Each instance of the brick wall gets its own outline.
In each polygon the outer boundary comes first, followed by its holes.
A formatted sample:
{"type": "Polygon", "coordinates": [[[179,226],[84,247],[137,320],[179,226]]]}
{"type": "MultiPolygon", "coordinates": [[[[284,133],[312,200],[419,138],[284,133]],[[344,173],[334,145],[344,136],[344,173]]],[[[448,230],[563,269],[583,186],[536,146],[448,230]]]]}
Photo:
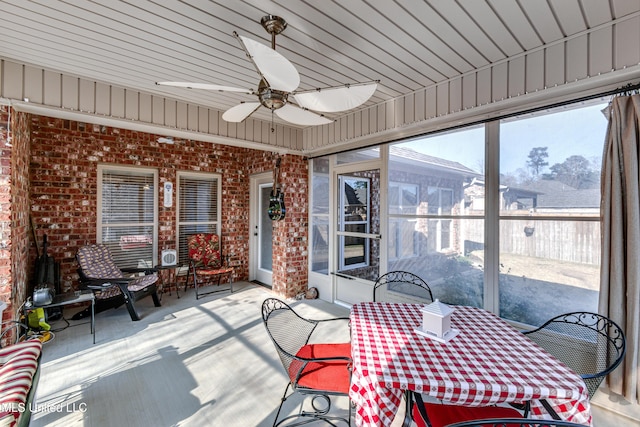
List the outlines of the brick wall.
{"type": "MultiPolygon", "coordinates": [[[[97,165],[103,163],[158,168],[160,184],[166,181],[176,183],[177,170],[217,173],[222,176],[222,229],[225,252],[234,253],[232,262],[236,269],[235,280],[247,280],[249,259],[249,197],[250,175],[271,170],[274,164],[273,153],[196,141],[176,139],[173,145],[156,143],[158,135],[54,118],[22,114],[30,118],[31,140],[31,157],[29,178],[31,185],[31,207],[39,241],[47,234],[50,243],[49,252],[61,265],[62,290],[67,290],[77,286],[75,254],[79,246],[96,241],[97,165]]],[[[274,291],[283,295],[292,296],[306,288],[307,194],[307,162],[300,156],[287,155],[283,159],[282,185],[286,189],[287,219],[274,224],[274,291]]],[[[162,207],[163,194],[159,193],[159,249],[175,246],[176,235],[175,206],[168,208],[162,207]]],[[[30,260],[35,259],[35,250],[31,249],[30,260]]]]}
{"type": "Polygon", "coordinates": [[[273,242],[273,291],[290,298],[307,289],[307,254],[308,204],[308,161],[298,156],[283,156],[281,167],[281,177],[286,213],[284,220],[274,222],[273,242]]]}
{"type": "MultiPolygon", "coordinates": [[[[8,138],[8,106],[4,106],[0,105],[0,166],[1,170],[0,175],[0,297],[8,306],[11,302],[11,238],[11,161],[11,148],[7,146],[8,138]]],[[[4,310],[7,315],[10,310],[4,310]]]]}
{"type": "Polygon", "coordinates": [[[7,146],[8,130],[7,132],[8,120],[8,106],[0,105],[0,166],[1,170],[0,175],[0,296],[3,302],[10,304],[11,290],[11,269],[10,265],[11,255],[10,251],[11,243],[11,208],[10,204],[11,192],[11,149],[7,146]]]}
{"type": "Polygon", "coordinates": [[[15,318],[21,305],[26,300],[28,278],[26,267],[30,261],[29,252],[29,181],[28,177],[29,149],[29,127],[25,116],[11,112],[11,122],[9,126],[9,106],[0,106],[0,162],[1,166],[0,179],[0,299],[8,305],[3,314],[4,319],[15,318]],[[7,128],[11,130],[10,136],[7,128]]]}

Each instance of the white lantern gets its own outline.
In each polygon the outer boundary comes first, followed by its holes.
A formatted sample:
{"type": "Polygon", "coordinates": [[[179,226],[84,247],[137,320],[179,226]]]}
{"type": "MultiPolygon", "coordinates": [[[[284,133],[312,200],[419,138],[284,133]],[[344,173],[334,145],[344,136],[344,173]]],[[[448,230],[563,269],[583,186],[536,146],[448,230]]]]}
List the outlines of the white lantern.
{"type": "Polygon", "coordinates": [[[415,330],[419,333],[430,338],[445,342],[451,339],[458,334],[458,330],[451,327],[451,316],[454,311],[454,309],[436,299],[433,303],[424,306],[421,310],[423,314],[423,318],[422,327],[415,330]]]}

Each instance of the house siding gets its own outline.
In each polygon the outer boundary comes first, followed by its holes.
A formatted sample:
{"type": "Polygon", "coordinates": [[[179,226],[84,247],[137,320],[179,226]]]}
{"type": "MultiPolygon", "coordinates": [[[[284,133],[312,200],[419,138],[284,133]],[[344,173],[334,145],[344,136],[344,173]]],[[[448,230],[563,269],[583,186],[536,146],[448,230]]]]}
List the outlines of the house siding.
{"type": "Polygon", "coordinates": [[[94,116],[120,122],[118,126],[127,127],[134,125],[152,126],[164,130],[166,135],[181,132],[201,135],[201,139],[215,137],[226,140],[228,144],[236,146],[239,142],[267,150],[274,148],[284,150],[302,152],[303,130],[289,126],[277,125],[277,132],[271,132],[271,123],[260,120],[249,118],[240,123],[229,123],[222,119],[223,112],[202,106],[153,95],[132,89],[119,87],[68,75],[0,58],[0,98],[23,101],[28,98],[27,106],[39,106],[49,110],[51,116],[66,115],[73,113],[94,116]]]}

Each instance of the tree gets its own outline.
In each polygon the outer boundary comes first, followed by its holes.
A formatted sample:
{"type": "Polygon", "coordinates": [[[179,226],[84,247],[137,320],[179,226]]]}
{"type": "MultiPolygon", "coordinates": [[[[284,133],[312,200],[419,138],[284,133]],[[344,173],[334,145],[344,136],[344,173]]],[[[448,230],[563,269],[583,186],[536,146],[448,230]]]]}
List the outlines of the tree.
{"type": "Polygon", "coordinates": [[[599,172],[593,167],[591,162],[581,155],[572,155],[566,159],[563,163],[557,163],[550,167],[550,178],[564,183],[574,188],[580,189],[595,188],[599,187],[599,172]]]}
{"type": "Polygon", "coordinates": [[[548,166],[550,164],[544,159],[547,159],[549,155],[547,151],[549,147],[534,147],[530,152],[528,156],[529,160],[527,161],[527,165],[531,170],[533,175],[537,178],[544,167],[548,166]]]}
{"type": "Polygon", "coordinates": [[[509,172],[511,173],[506,173],[500,174],[500,183],[501,185],[510,186],[517,186],[518,182],[514,172],[509,172]]]}
{"type": "Polygon", "coordinates": [[[500,175],[500,185],[513,186],[528,185],[535,181],[534,177],[530,174],[528,170],[524,168],[519,168],[513,172],[505,173],[500,175]]]}

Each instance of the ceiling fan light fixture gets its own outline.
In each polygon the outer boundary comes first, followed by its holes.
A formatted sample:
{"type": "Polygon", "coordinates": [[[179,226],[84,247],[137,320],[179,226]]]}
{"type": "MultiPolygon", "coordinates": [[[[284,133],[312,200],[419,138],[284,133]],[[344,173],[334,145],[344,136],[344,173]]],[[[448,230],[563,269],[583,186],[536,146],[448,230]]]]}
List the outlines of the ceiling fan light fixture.
{"type": "Polygon", "coordinates": [[[260,103],[265,107],[269,109],[274,110],[278,109],[282,107],[287,103],[288,97],[288,93],[283,91],[276,90],[269,87],[264,79],[262,79],[258,88],[258,95],[260,103]]]}
{"type": "Polygon", "coordinates": [[[267,108],[274,110],[281,108],[287,103],[287,93],[282,92],[269,89],[260,94],[259,98],[262,105],[267,108]]]}

